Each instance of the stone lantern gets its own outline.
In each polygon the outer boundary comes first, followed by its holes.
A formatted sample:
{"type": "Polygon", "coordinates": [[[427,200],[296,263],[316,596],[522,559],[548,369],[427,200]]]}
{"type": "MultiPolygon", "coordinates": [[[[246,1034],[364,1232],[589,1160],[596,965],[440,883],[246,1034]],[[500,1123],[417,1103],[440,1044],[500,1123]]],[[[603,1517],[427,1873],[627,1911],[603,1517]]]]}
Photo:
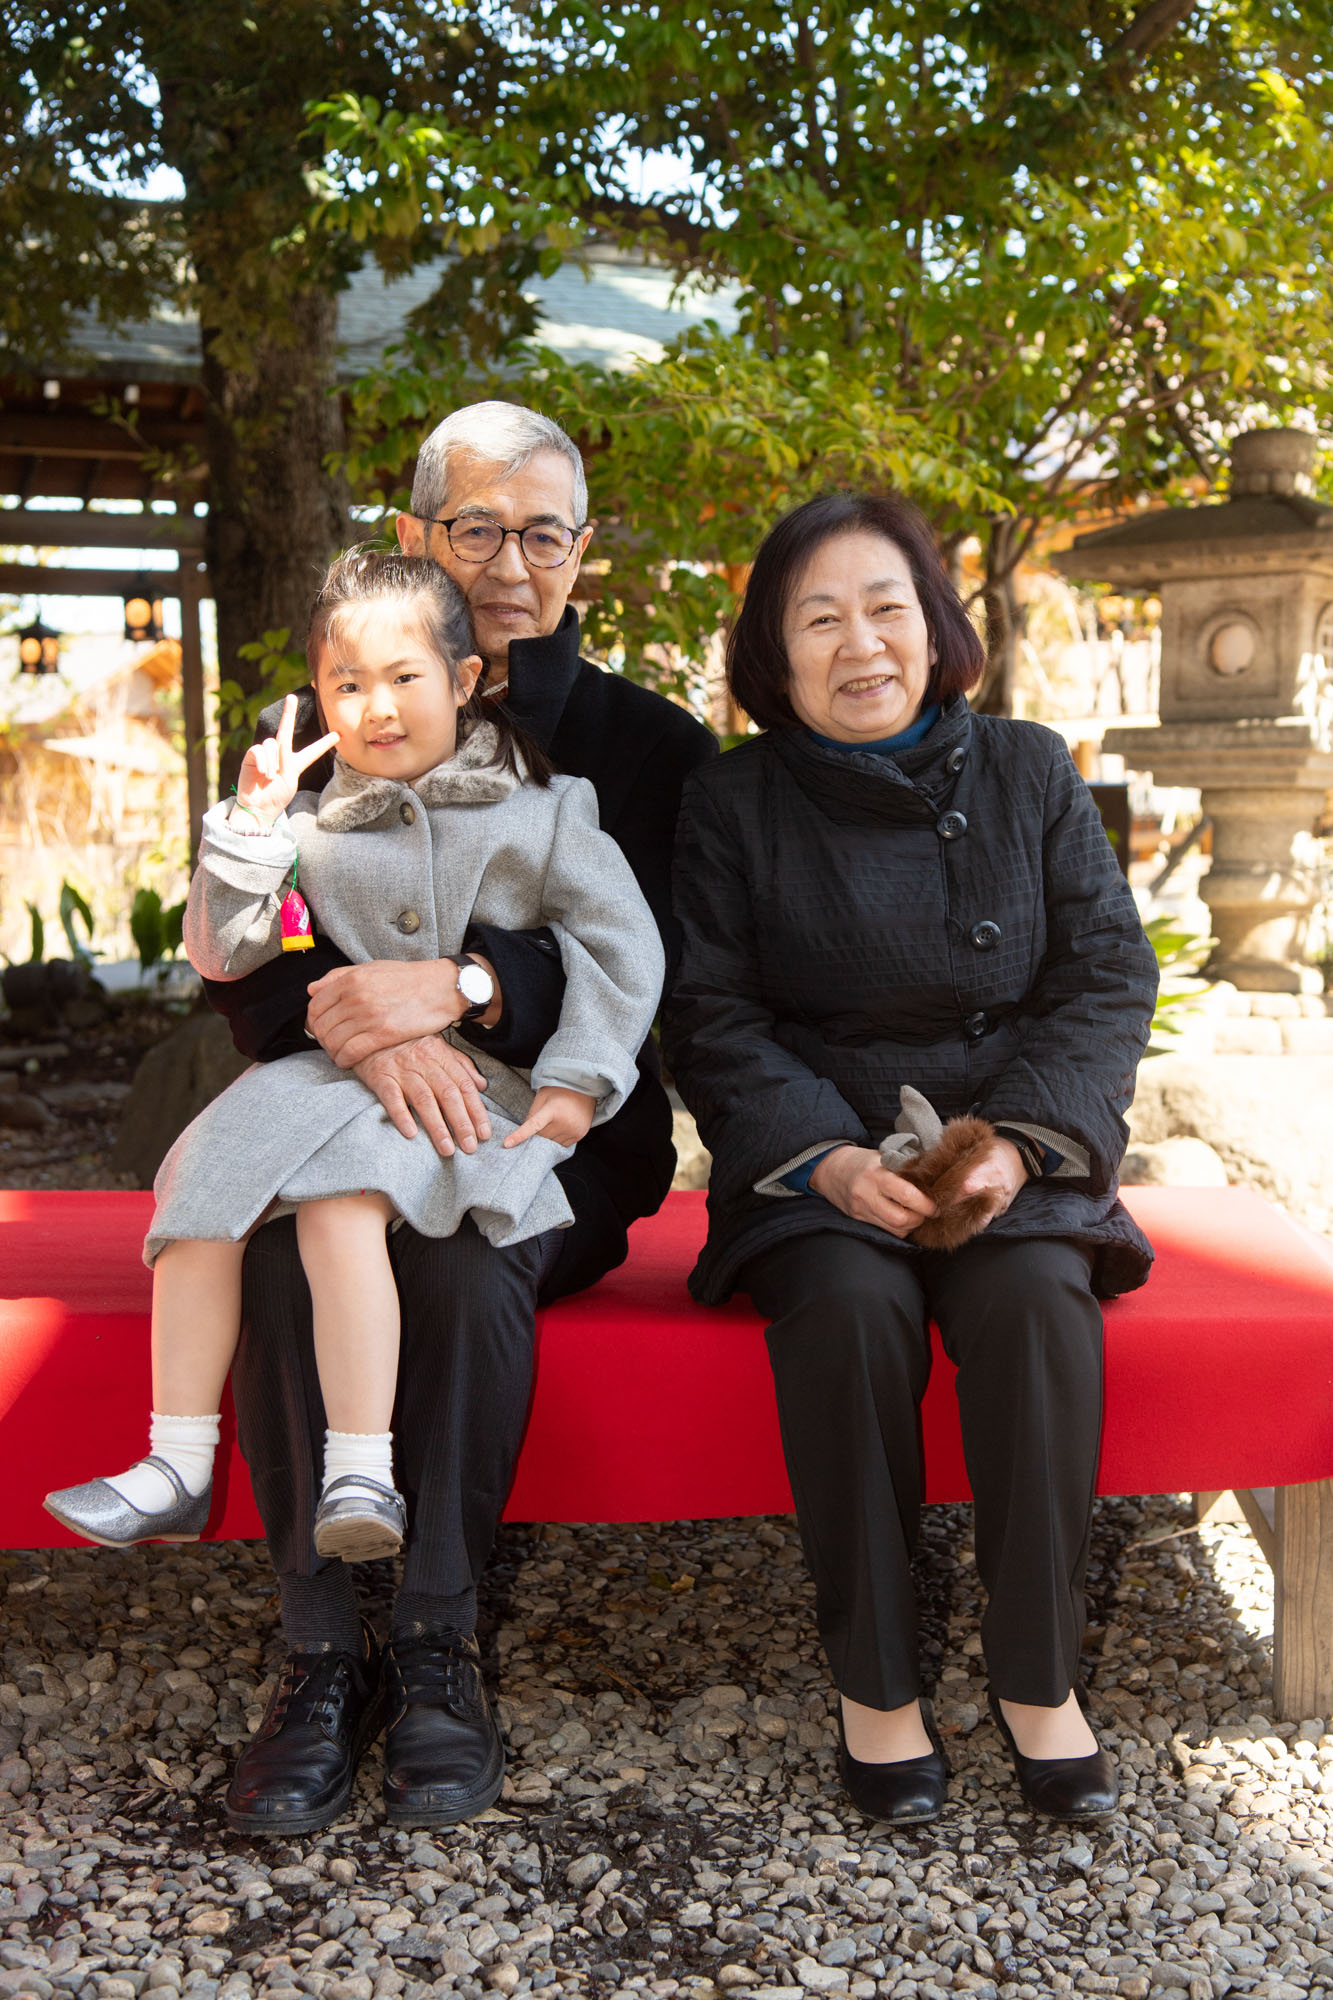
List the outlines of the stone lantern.
{"type": "Polygon", "coordinates": [[[1079,539],[1055,563],[1067,577],[1161,595],[1160,725],[1108,730],[1103,745],[1165,786],[1199,787],[1212,827],[1212,866],[1201,885],[1217,943],[1207,971],[1241,989],[1315,993],[1322,987],[1318,970],[1305,959],[1306,930],[1318,891],[1316,826],[1333,780],[1333,509],[1312,498],[1313,434],[1287,429],[1243,433],[1233,440],[1229,500],[1150,512],[1079,539]]]}

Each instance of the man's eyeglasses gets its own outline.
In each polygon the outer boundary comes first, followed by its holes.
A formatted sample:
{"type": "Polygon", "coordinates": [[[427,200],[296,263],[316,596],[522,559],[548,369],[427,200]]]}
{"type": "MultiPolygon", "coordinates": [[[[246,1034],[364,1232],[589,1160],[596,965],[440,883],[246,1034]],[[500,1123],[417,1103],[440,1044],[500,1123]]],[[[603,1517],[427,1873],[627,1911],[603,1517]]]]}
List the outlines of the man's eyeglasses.
{"type": "Polygon", "coordinates": [[[504,529],[497,520],[479,516],[458,516],[451,519],[425,517],[427,524],[438,525],[445,530],[451,550],[463,561],[480,564],[494,559],[510,535],[516,536],[524,561],[535,568],[553,568],[561,566],[572,553],[581,530],[572,530],[560,524],[530,524],[520,529],[504,529]]]}

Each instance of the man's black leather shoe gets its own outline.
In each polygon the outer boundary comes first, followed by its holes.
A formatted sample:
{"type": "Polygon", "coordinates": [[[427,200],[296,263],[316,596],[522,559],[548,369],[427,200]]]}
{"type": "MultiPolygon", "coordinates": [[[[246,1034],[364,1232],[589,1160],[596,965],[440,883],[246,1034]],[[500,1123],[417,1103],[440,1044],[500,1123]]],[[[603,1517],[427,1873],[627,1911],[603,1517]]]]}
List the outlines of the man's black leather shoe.
{"type": "Polygon", "coordinates": [[[1119,1808],[1119,1787],[1115,1763],[1108,1752],[1100,1748],[1087,1756],[1055,1759],[1032,1759],[1020,1753],[994,1692],[989,1693],[990,1713],[1010,1753],[1021,1793],[1031,1810],[1043,1816],[1066,1821],[1095,1821],[1110,1818],[1119,1808]]]}
{"type": "Polygon", "coordinates": [[[391,1822],[421,1825],[447,1825],[462,1821],[492,1804],[503,1789],[505,1753],[482,1681],[475,1638],[455,1631],[427,1630],[416,1636],[395,1638],[385,1651],[385,1677],[388,1706],[384,1790],[387,1815],[391,1822]]]}
{"type": "Polygon", "coordinates": [[[922,1717],[933,1748],[919,1757],[884,1763],[866,1763],[852,1757],[847,1747],[840,1701],[838,1707],[839,1741],[839,1775],[850,1802],[871,1820],[907,1826],[936,1818],[946,1803],[950,1768],[928,1704],[921,1702],[922,1717]]]}
{"type": "Polygon", "coordinates": [[[294,1652],[283,1661],[275,1689],[259,1729],[239,1758],[225,1798],[225,1816],[233,1831],[278,1836],[318,1829],[342,1814],[349,1802],[360,1754],[379,1729],[383,1715],[379,1649],[370,1626],[363,1621],[363,1653],[359,1656],[328,1648],[294,1652]]]}

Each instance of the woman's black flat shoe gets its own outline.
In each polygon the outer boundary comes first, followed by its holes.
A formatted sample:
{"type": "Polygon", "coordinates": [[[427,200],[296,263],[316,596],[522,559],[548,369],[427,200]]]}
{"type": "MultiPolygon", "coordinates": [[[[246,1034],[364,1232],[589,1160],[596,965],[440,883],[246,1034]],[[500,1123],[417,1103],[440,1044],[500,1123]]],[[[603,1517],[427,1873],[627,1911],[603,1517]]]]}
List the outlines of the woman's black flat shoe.
{"type": "Polygon", "coordinates": [[[1107,1751],[1099,1747],[1094,1753],[1081,1757],[1038,1760],[1024,1756],[1018,1749],[994,1692],[988,1695],[991,1716],[1010,1753],[1020,1790],[1029,1807],[1040,1815],[1066,1821],[1097,1821],[1111,1817],[1119,1807],[1119,1787],[1115,1763],[1107,1751]]]}
{"type": "Polygon", "coordinates": [[[839,1702],[839,1776],[852,1805],[872,1820],[900,1825],[915,1824],[935,1818],[945,1805],[950,1768],[928,1707],[922,1704],[923,1720],[933,1747],[930,1752],[915,1758],[885,1763],[858,1762],[847,1749],[841,1706],[839,1702]]]}

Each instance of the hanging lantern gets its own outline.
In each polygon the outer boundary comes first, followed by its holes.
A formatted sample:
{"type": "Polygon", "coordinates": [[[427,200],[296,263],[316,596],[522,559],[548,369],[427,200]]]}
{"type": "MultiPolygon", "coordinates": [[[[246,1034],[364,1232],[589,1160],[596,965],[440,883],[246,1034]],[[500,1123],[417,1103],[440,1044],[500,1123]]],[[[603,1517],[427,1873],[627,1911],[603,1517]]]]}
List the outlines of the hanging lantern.
{"type": "Polygon", "coordinates": [[[150,596],[147,581],[141,576],[135,590],[124,598],[124,637],[134,642],[159,641],[163,638],[163,607],[161,596],[150,596]]]}
{"type": "Polygon", "coordinates": [[[39,618],[19,631],[19,669],[21,673],[40,674],[52,673],[58,671],[60,634],[46,625],[39,618]]]}

